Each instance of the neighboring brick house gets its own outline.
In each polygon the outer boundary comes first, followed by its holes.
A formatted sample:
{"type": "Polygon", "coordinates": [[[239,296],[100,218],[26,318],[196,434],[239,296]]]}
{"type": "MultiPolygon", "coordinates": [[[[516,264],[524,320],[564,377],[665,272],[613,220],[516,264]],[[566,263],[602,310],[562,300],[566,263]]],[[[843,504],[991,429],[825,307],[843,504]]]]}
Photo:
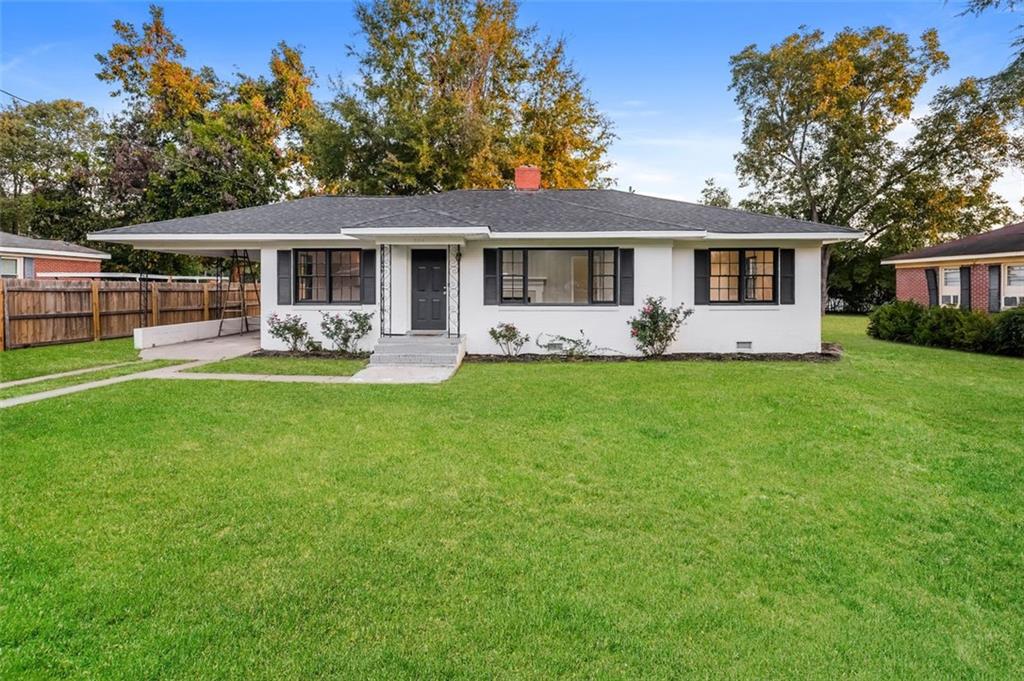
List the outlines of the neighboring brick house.
{"type": "Polygon", "coordinates": [[[0,272],[3,278],[21,278],[28,279],[40,277],[52,273],[100,273],[101,261],[109,259],[110,255],[102,251],[62,241],[38,239],[4,232],[0,232],[0,272]]]}
{"type": "Polygon", "coordinates": [[[881,263],[896,266],[896,297],[900,300],[911,300],[927,306],[945,305],[990,312],[995,312],[1024,305],[1024,221],[981,234],[891,257],[881,263]]]}

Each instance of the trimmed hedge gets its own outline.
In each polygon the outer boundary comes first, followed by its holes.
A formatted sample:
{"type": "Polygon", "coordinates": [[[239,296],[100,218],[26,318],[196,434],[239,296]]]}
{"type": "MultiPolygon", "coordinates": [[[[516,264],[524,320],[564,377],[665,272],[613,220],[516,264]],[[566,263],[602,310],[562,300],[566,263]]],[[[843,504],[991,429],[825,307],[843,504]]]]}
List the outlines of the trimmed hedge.
{"type": "Polygon", "coordinates": [[[992,315],[980,312],[951,307],[928,307],[909,301],[894,301],[878,307],[869,315],[868,334],[878,339],[975,352],[1003,354],[1011,356],[1024,357],[1024,307],[992,315]]]}

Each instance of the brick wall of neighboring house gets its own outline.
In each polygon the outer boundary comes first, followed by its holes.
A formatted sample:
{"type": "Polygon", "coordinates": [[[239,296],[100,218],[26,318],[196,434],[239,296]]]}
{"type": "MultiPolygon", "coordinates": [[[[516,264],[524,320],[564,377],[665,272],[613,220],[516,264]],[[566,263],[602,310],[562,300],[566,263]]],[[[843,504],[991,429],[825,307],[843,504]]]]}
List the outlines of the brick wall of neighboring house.
{"type": "Polygon", "coordinates": [[[927,282],[924,268],[898,268],[896,272],[896,296],[898,300],[909,300],[927,306],[929,301],[927,282]]]}
{"type": "MultiPolygon", "coordinates": [[[[896,270],[896,299],[901,300],[910,300],[926,306],[929,304],[927,282],[925,272],[927,267],[916,267],[914,268],[900,268],[896,270]]],[[[971,308],[975,310],[988,311],[988,264],[976,264],[971,266],[971,308]]]]}
{"type": "Polygon", "coordinates": [[[980,264],[973,264],[971,271],[971,307],[973,310],[984,311],[988,311],[988,265],[980,264]]]}
{"type": "Polygon", "coordinates": [[[98,260],[91,260],[49,257],[35,257],[34,262],[36,276],[45,273],[96,272],[100,272],[102,263],[98,260]]]}

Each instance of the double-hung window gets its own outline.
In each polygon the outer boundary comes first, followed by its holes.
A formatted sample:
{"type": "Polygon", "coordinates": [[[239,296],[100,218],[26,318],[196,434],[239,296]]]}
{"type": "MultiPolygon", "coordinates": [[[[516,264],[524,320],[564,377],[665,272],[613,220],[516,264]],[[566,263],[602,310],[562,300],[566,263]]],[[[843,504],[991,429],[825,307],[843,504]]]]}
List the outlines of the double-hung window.
{"type": "Polygon", "coordinates": [[[8,258],[0,258],[0,275],[4,278],[17,278],[19,274],[19,261],[15,258],[8,258]]]}
{"type": "Polygon", "coordinates": [[[586,305],[615,304],[617,300],[617,248],[584,248],[524,249],[500,249],[499,263],[501,303],[508,304],[561,305],[586,305]]]}
{"type": "Polygon", "coordinates": [[[709,303],[772,303],[776,302],[778,253],[776,249],[719,249],[710,251],[710,272],[709,303]]]}
{"type": "Polygon", "coordinates": [[[336,303],[340,304],[361,302],[361,285],[360,278],[361,250],[295,250],[295,302],[300,303],[336,303]]]}
{"type": "Polygon", "coordinates": [[[1003,294],[1003,306],[1007,308],[1024,306],[1024,264],[1007,264],[1005,267],[1005,282],[1003,294]]]}
{"type": "Polygon", "coordinates": [[[950,268],[943,268],[942,273],[940,297],[940,303],[944,306],[958,306],[960,302],[961,281],[959,267],[954,267],[950,268]]]}

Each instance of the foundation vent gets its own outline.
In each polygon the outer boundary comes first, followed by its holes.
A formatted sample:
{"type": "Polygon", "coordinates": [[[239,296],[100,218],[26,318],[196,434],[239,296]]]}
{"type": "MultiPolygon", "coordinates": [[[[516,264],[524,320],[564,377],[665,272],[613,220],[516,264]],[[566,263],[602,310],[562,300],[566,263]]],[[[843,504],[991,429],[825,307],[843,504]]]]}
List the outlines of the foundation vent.
{"type": "Polygon", "coordinates": [[[752,341],[736,341],[736,350],[752,350],[752,341]]]}

